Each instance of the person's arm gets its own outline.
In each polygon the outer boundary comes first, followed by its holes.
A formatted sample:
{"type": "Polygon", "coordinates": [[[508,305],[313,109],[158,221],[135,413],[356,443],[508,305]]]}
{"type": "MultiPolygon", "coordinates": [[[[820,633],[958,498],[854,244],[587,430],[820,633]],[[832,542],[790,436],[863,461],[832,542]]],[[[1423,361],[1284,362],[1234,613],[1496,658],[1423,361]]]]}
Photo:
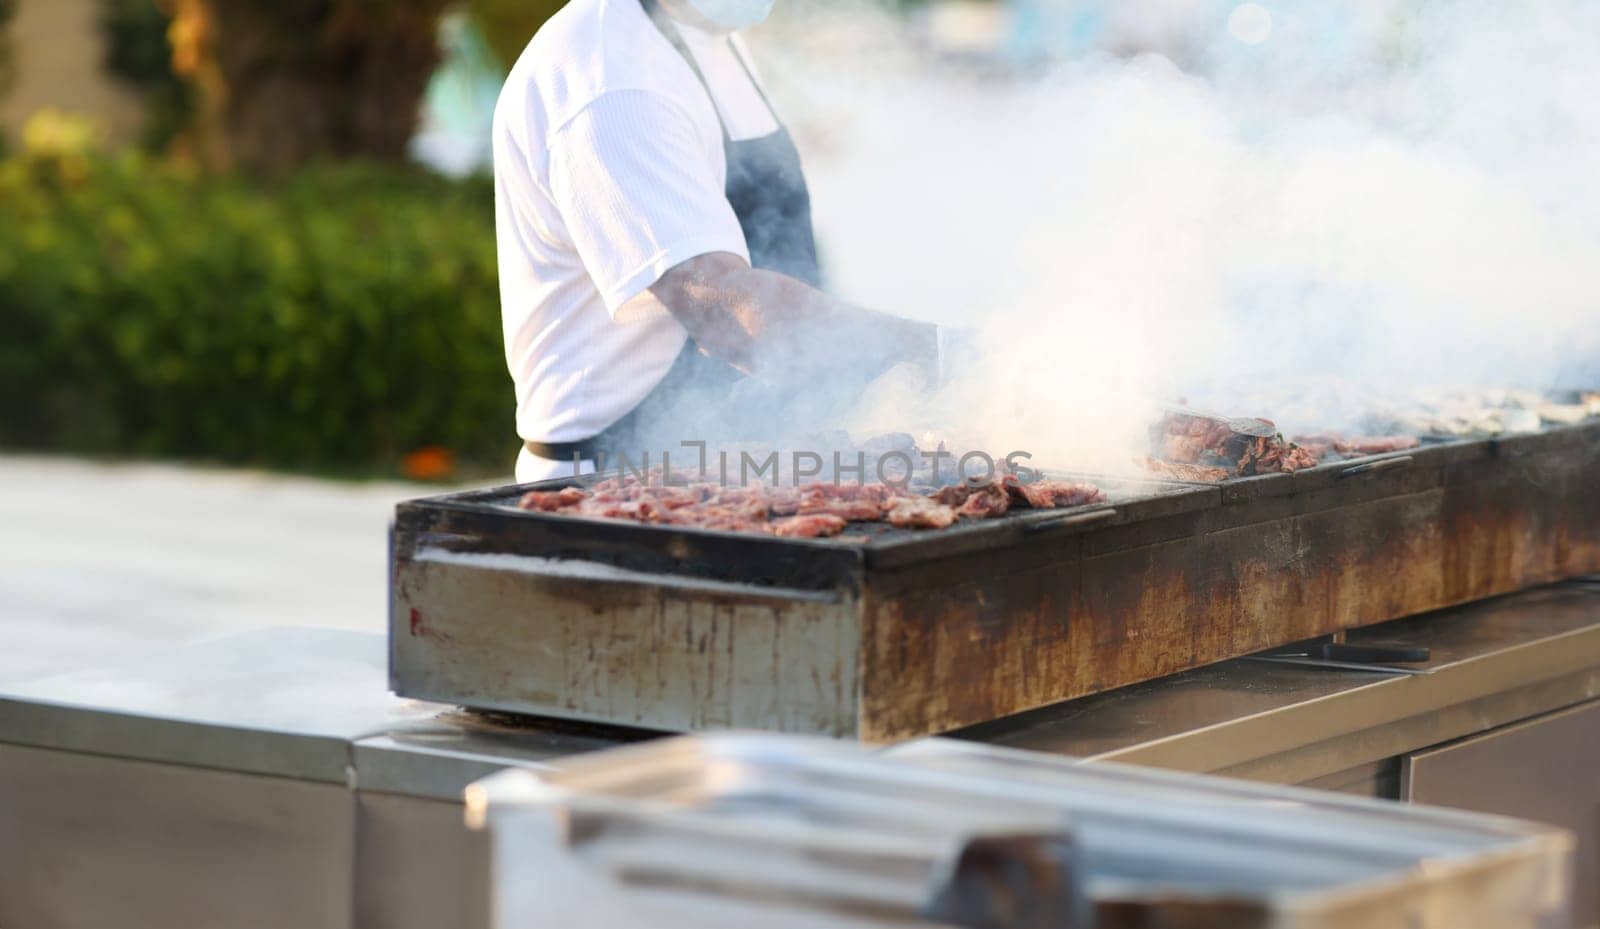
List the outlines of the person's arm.
{"type": "Polygon", "coordinates": [[[705,140],[678,105],[654,91],[617,91],[593,101],[554,135],[550,151],[550,191],[576,250],[609,311],[620,320],[628,308],[642,305],[633,299],[646,290],[678,320],[705,351],[767,381],[796,387],[833,375],[863,383],[900,362],[922,363],[931,373],[937,353],[935,327],[847,305],[782,274],[750,269],[743,232],[711,162],[708,145],[720,145],[720,138],[705,140]]]}
{"type": "Polygon", "coordinates": [[[801,387],[817,378],[840,377],[867,380],[902,362],[923,366],[932,382],[937,358],[936,326],[846,304],[786,275],[752,268],[741,256],[717,252],[689,259],[668,270],[649,289],[665,305],[706,353],[767,381],[801,387]]]}

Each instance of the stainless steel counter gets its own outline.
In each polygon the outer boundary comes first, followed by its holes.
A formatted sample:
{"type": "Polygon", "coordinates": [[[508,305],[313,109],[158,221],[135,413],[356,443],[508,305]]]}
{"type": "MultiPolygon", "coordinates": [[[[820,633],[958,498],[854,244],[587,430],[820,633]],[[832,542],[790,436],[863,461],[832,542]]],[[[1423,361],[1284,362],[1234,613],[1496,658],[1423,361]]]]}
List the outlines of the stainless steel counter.
{"type": "MultiPolygon", "coordinates": [[[[384,636],[316,629],[279,629],[204,642],[110,667],[0,687],[0,796],[27,796],[28,804],[0,804],[0,925],[239,926],[484,926],[489,866],[481,840],[461,826],[460,795],[466,784],[506,766],[549,766],[563,757],[651,737],[652,733],[548,723],[510,724],[388,694],[384,636]]],[[[1395,676],[1234,661],[1060,705],[957,733],[960,738],[1068,755],[1397,797],[1410,759],[1454,742],[1600,700],[1600,584],[1571,583],[1351,633],[1351,641],[1428,645],[1435,655],[1424,674],[1395,676]]],[[[1547,730],[1569,732],[1596,717],[1589,713],[1547,730]]],[[[1475,746],[1453,758],[1493,757],[1493,749],[1475,746]]]]}
{"type": "Polygon", "coordinates": [[[552,759],[636,740],[644,733],[554,724],[534,728],[502,725],[440,705],[396,697],[387,690],[387,644],[381,634],[306,628],[263,629],[204,641],[115,665],[0,687],[0,744],[335,784],[455,800],[467,782],[509,765],[539,765],[552,759]]]}
{"type": "Polygon", "coordinates": [[[532,765],[629,740],[570,729],[518,732],[460,716],[447,707],[396,698],[387,692],[386,643],[382,635],[316,629],[270,629],[202,642],[110,666],[0,688],[0,798],[26,798],[26,802],[0,802],[0,926],[117,926],[129,929],[194,925],[332,927],[485,926],[488,870],[478,837],[463,828],[459,798],[465,784],[510,765],[532,765]]]}

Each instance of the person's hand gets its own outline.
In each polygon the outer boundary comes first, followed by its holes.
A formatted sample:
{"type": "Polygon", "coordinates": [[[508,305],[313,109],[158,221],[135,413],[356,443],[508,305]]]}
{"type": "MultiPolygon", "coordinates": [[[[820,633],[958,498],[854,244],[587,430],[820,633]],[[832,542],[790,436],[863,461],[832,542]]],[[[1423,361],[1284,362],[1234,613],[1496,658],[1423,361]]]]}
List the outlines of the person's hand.
{"type": "Polygon", "coordinates": [[[973,328],[940,326],[935,326],[937,346],[936,353],[935,375],[936,387],[942,387],[976,366],[981,355],[979,332],[973,328]]]}

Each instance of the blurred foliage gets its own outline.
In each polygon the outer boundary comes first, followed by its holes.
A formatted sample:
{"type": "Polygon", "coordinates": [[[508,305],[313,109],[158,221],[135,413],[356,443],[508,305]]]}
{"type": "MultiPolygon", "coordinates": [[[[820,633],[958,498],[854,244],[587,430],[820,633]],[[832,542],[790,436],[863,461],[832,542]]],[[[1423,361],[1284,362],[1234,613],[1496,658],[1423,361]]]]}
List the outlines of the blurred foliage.
{"type": "Polygon", "coordinates": [[[193,108],[190,90],[173,72],[171,64],[172,51],[168,38],[171,17],[153,0],[101,0],[100,25],[105,37],[105,69],[140,92],[145,106],[145,122],[141,140],[142,146],[151,151],[164,151],[178,138],[188,124],[193,108]]]}
{"type": "Polygon", "coordinates": [[[552,15],[564,5],[564,0],[467,0],[465,10],[478,23],[486,41],[506,71],[513,65],[539,27],[552,15]]]}
{"type": "Polygon", "coordinates": [[[60,122],[30,132],[24,152],[0,164],[0,328],[8,334],[0,343],[0,444],[13,448],[170,457],[343,473],[392,473],[420,460],[437,477],[459,462],[470,470],[505,473],[514,451],[512,394],[501,351],[491,192],[484,181],[452,182],[416,171],[371,163],[317,164],[275,181],[203,174],[131,153],[107,156],[60,122]]]}
{"type": "Polygon", "coordinates": [[[82,163],[97,150],[103,140],[103,133],[99,125],[88,117],[45,107],[31,114],[22,126],[21,137],[23,148],[33,160],[50,163],[67,178],[82,173],[82,163]]]}

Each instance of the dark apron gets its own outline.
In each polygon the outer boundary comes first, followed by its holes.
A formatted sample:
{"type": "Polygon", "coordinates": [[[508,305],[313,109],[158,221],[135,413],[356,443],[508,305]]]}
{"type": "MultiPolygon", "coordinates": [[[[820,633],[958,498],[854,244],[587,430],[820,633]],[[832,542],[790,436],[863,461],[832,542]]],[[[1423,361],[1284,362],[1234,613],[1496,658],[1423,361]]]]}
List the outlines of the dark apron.
{"type": "MultiPolygon", "coordinates": [[[[773,393],[752,388],[738,369],[702,353],[691,337],[665,376],[633,410],[591,439],[562,443],[525,442],[529,451],[542,458],[556,460],[615,460],[620,454],[637,463],[642,452],[672,451],[681,440],[749,439],[757,436],[718,434],[749,431],[742,427],[759,420],[774,431],[782,431],[782,416],[773,393]],[[661,426],[693,422],[695,435],[660,436],[661,426]]],[[[643,7],[665,39],[674,46],[700,82],[721,125],[727,170],[725,194],[744,232],[752,267],[782,273],[819,288],[821,280],[811,218],[809,194],[796,147],[780,120],[778,130],[762,138],[733,141],[695,59],[655,0],[640,0],[643,7]]],[[[772,106],[731,39],[730,47],[769,111],[772,106]]]]}

